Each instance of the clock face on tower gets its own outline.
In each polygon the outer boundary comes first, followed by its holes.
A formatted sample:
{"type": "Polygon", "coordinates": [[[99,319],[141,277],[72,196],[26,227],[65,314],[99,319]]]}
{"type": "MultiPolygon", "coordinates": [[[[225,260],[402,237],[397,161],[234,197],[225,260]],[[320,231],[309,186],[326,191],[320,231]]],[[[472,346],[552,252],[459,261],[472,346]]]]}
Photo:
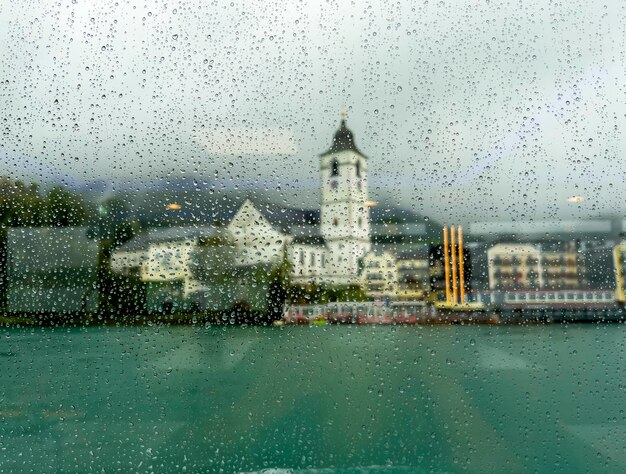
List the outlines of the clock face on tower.
{"type": "Polygon", "coordinates": [[[338,188],[338,184],[337,180],[332,180],[331,179],[330,184],[331,189],[336,190],[338,188]]]}

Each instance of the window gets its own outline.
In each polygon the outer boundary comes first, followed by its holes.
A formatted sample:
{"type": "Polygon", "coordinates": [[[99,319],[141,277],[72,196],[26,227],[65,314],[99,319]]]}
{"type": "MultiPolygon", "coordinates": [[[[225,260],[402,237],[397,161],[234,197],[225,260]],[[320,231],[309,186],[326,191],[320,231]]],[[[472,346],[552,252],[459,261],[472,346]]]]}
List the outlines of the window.
{"type": "Polygon", "coordinates": [[[331,177],[334,177],[339,176],[339,164],[337,160],[335,159],[333,159],[331,166],[331,177]]]}
{"type": "Polygon", "coordinates": [[[0,472],[403,473],[424,472],[626,472],[625,348],[626,294],[626,3],[614,0],[600,2],[529,0],[483,1],[242,1],[4,0],[0,16],[0,472]]]}

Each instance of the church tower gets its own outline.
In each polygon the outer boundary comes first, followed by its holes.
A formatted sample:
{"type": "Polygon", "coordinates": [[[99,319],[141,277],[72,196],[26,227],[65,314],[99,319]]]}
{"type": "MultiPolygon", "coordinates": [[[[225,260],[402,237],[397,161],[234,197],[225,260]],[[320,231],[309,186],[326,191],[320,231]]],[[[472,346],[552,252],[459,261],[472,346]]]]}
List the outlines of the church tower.
{"type": "Polygon", "coordinates": [[[321,199],[321,234],[325,238],[327,249],[325,272],[325,280],[333,284],[358,284],[359,260],[371,249],[370,236],[370,216],[368,201],[367,159],[355,146],[353,133],[347,128],[345,117],[341,121],[340,127],[335,134],[330,149],[320,156],[320,170],[322,186],[321,199]]]}

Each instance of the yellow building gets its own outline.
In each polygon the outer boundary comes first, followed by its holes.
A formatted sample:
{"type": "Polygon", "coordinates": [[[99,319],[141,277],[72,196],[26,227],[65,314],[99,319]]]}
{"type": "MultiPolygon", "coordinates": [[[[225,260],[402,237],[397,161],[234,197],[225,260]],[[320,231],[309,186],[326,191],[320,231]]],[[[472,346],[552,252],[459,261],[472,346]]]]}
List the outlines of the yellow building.
{"type": "Polygon", "coordinates": [[[374,298],[393,297],[397,296],[397,286],[398,274],[396,264],[396,259],[392,253],[385,251],[380,252],[372,251],[365,255],[362,260],[361,285],[367,295],[374,298]]]}
{"type": "Polygon", "coordinates": [[[541,266],[541,253],[539,248],[533,245],[527,244],[519,244],[501,243],[493,246],[487,250],[488,265],[489,288],[492,290],[508,290],[537,289],[543,286],[541,266]]]}
{"type": "Polygon", "coordinates": [[[579,254],[576,243],[572,242],[546,242],[535,244],[500,243],[495,245],[488,250],[489,287],[493,290],[526,290],[530,289],[559,290],[588,288],[588,279],[584,260],[579,254]]]}
{"type": "Polygon", "coordinates": [[[625,275],[626,277],[626,241],[622,241],[614,247],[613,255],[614,259],[615,287],[615,299],[622,303],[626,302],[626,291],[624,280],[625,275]]]}
{"type": "Polygon", "coordinates": [[[398,254],[396,261],[397,283],[397,295],[398,299],[414,301],[417,300],[424,300],[430,289],[430,283],[428,249],[423,253],[410,250],[398,254]]]}
{"type": "Polygon", "coordinates": [[[566,250],[560,251],[552,251],[542,252],[541,259],[541,269],[542,273],[543,287],[547,289],[568,289],[579,288],[583,286],[580,280],[584,275],[584,270],[577,257],[576,251],[566,250]]]}

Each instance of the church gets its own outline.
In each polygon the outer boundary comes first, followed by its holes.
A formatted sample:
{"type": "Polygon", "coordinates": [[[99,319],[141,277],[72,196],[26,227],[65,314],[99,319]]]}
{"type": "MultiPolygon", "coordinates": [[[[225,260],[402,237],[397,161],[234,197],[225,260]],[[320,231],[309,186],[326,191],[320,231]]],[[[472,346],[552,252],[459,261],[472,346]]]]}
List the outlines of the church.
{"type": "MultiPolygon", "coordinates": [[[[432,222],[409,210],[374,204],[368,196],[368,158],[356,145],[353,132],[348,128],[344,117],[333,137],[329,148],[319,156],[320,190],[320,205],[319,209],[285,208],[250,195],[237,200],[220,198],[206,203],[210,210],[223,212],[218,224],[190,222],[188,227],[178,226],[150,228],[115,250],[112,255],[111,270],[116,273],[139,276],[142,281],[153,284],[164,298],[170,299],[175,291],[185,300],[194,294],[220,287],[215,281],[207,283],[205,276],[229,273],[249,276],[260,269],[269,271],[288,259],[291,269],[291,282],[296,285],[319,284],[334,286],[359,285],[371,297],[391,296],[412,299],[422,298],[428,286],[428,238],[432,238],[432,222]]],[[[161,304],[157,298],[154,306],[161,304]]]]}
{"type": "Polygon", "coordinates": [[[285,210],[262,204],[256,204],[250,199],[246,199],[229,224],[228,228],[239,251],[239,265],[252,265],[274,261],[284,257],[284,251],[292,266],[292,281],[297,284],[313,283],[335,285],[360,284],[360,261],[371,249],[370,231],[371,227],[370,208],[371,203],[368,198],[368,159],[356,146],[353,134],[343,117],[329,149],[320,155],[319,167],[321,182],[321,204],[319,213],[309,211],[285,210]]]}

